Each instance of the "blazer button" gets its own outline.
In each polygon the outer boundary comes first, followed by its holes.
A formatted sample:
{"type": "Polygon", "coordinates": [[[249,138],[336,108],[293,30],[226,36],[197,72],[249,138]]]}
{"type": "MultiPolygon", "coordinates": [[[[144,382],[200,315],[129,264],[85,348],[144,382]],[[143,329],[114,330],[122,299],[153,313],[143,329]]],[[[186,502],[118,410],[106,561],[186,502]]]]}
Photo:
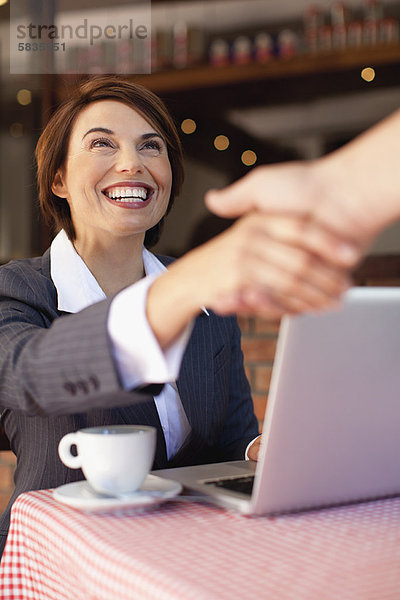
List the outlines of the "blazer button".
{"type": "Polygon", "coordinates": [[[64,389],[69,393],[74,396],[76,395],[77,391],[77,386],[72,382],[66,382],[63,386],[64,389]]]}

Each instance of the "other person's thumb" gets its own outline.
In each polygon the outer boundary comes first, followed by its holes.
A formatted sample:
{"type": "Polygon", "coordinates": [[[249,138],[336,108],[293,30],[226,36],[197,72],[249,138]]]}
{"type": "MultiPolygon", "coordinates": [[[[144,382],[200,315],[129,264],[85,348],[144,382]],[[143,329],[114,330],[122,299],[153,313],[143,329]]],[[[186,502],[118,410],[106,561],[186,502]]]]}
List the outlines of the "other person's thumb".
{"type": "Polygon", "coordinates": [[[240,216],[255,208],[255,204],[249,194],[248,184],[242,180],[240,180],[232,184],[221,190],[209,190],[205,196],[205,203],[209,210],[221,217],[230,218],[235,218],[240,216]]]}

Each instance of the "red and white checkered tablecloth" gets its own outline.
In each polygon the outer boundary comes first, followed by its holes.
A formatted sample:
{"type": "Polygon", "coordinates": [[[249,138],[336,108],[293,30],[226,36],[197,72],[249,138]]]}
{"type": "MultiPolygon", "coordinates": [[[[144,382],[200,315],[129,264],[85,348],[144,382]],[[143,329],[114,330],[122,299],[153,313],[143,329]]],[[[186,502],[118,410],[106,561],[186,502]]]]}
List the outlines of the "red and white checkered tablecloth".
{"type": "Polygon", "coordinates": [[[0,599],[5,600],[123,600],[133,599],[182,600],[242,600],[253,599],[288,600],[400,600],[400,498],[274,518],[263,517],[251,518],[198,504],[168,503],[154,510],[142,513],[127,512],[122,514],[87,514],[59,504],[53,499],[51,491],[39,491],[21,495],[14,505],[10,533],[0,570],[0,599]]]}

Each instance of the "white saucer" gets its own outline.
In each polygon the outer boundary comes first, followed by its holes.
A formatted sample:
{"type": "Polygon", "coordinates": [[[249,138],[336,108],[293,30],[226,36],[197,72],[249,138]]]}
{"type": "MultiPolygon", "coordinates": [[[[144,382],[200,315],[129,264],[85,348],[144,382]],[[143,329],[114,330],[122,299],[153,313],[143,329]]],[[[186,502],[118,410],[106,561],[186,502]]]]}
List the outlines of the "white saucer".
{"type": "Polygon", "coordinates": [[[125,494],[118,496],[99,494],[93,490],[86,480],[71,483],[63,485],[55,489],[53,493],[54,498],[60,502],[81,510],[95,512],[126,509],[131,508],[146,508],[161,503],[174,497],[182,491],[182,487],[180,483],[169,480],[163,479],[154,475],[148,475],[140,490],[131,494],[125,494]]]}

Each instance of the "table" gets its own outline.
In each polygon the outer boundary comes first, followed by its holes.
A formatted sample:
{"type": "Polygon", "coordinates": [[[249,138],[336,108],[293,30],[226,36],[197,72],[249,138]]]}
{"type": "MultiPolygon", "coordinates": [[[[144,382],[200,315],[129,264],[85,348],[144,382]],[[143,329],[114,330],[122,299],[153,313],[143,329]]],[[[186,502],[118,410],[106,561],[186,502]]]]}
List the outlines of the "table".
{"type": "Polygon", "coordinates": [[[192,503],[171,502],[141,514],[130,511],[118,514],[87,514],[55,502],[50,490],[22,494],[14,504],[10,532],[0,570],[0,596],[2,600],[122,600],[135,599],[180,600],[237,600],[257,599],[280,600],[398,600],[400,596],[400,498],[278,517],[246,517],[214,507],[192,503]]]}

